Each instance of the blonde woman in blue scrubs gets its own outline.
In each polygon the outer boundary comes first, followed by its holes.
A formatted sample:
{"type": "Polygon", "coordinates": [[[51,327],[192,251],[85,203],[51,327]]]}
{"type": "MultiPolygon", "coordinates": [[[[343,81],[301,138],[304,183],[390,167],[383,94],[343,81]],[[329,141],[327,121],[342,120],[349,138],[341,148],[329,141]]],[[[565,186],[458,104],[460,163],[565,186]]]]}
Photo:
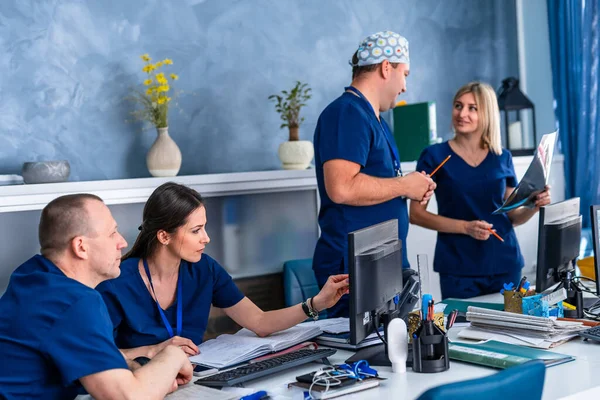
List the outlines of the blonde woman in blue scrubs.
{"type": "Polygon", "coordinates": [[[497,292],[508,282],[518,284],[524,262],[513,226],[526,223],[542,206],[550,204],[550,192],[549,187],[537,196],[534,208],[521,207],[504,214],[492,214],[513,191],[517,183],[511,152],[501,148],[499,111],[495,92],[488,84],[477,82],[472,82],[460,88],[454,97],[452,119],[455,137],[447,142],[430,146],[423,151],[417,163],[417,170],[431,173],[448,155],[452,156],[432,178],[438,184],[435,193],[438,206],[438,214],[427,211],[427,205],[412,201],[410,207],[410,222],[438,232],[433,269],[440,274],[442,298],[467,298],[497,292]],[[490,233],[491,228],[505,241],[502,242],[490,233]]]}
{"type": "Polygon", "coordinates": [[[121,275],[117,278],[103,283],[97,288],[103,296],[114,326],[115,342],[128,358],[151,357],[169,344],[180,346],[190,356],[198,353],[197,344],[201,343],[206,329],[211,305],[222,308],[235,322],[262,337],[289,328],[303,321],[311,314],[333,306],[348,290],[348,274],[331,276],[327,283],[319,293],[301,304],[279,310],[264,312],[240,292],[227,272],[212,258],[205,253],[205,248],[210,241],[206,228],[206,211],[200,194],[191,188],[175,183],[165,183],[154,191],[145,205],[140,233],[130,252],[125,255],[121,264],[121,275]]]}

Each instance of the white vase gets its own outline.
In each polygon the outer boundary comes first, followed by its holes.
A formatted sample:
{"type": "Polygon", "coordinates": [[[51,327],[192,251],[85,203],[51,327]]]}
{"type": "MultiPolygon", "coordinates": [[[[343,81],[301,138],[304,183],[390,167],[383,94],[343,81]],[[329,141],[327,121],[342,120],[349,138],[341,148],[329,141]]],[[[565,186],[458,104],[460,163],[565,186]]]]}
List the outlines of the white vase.
{"type": "Polygon", "coordinates": [[[171,177],[177,175],[181,167],[182,157],[179,147],[168,134],[168,127],[163,128],[157,128],[158,136],[150,149],[146,157],[147,168],[152,176],[159,177],[171,177]]]}
{"type": "Polygon", "coordinates": [[[307,169],[314,156],[314,150],[313,143],[309,141],[285,141],[279,147],[278,154],[282,163],[283,169],[296,170],[300,170],[307,169]]]}

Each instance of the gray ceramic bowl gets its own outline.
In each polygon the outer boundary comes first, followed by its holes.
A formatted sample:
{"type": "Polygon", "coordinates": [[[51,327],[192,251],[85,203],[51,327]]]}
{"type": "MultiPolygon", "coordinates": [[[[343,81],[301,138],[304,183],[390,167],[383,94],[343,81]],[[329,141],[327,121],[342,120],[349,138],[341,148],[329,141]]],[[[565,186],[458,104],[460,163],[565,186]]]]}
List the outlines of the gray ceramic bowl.
{"type": "Polygon", "coordinates": [[[24,162],[22,170],[23,181],[28,184],[64,182],[68,179],[70,172],[70,166],[68,161],[52,161],[30,162],[24,162]]]}

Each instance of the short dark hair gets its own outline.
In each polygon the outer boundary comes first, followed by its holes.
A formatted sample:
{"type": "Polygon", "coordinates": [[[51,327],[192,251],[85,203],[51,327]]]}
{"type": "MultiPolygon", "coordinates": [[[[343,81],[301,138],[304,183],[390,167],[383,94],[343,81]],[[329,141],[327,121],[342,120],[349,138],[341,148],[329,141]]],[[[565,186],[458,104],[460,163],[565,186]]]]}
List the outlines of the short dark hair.
{"type": "MultiPolygon", "coordinates": [[[[357,66],[358,60],[358,50],[352,55],[352,63],[353,67],[352,70],[352,80],[353,80],[362,75],[376,70],[381,64],[381,63],[362,66],[357,66]]],[[[400,63],[390,63],[395,70],[400,63]]]]}
{"type": "Polygon", "coordinates": [[[103,202],[100,197],[90,194],[72,194],[59,197],[53,200],[44,207],[41,214],[38,233],[41,250],[41,254],[47,257],[63,251],[67,248],[71,240],[77,236],[88,235],[91,228],[89,214],[86,208],[87,201],[98,201],[103,202]]]}
{"type": "Polygon", "coordinates": [[[200,194],[195,190],[186,186],[172,182],[168,182],[158,187],[150,196],[144,207],[142,224],[139,228],[140,232],[134,244],[129,252],[123,256],[123,260],[134,257],[145,258],[149,257],[154,251],[159,244],[157,234],[161,229],[172,235],[179,227],[184,226],[190,214],[198,208],[203,206],[204,202],[200,194]]]}

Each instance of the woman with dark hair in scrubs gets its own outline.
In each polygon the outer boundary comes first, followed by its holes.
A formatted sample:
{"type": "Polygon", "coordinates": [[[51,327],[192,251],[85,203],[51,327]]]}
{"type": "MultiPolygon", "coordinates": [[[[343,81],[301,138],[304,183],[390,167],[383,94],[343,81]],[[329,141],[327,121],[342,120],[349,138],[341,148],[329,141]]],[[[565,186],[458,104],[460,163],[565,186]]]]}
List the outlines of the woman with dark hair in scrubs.
{"type": "Polygon", "coordinates": [[[434,261],[434,270],[440,274],[442,298],[466,298],[497,292],[508,282],[518,284],[524,261],[513,227],[525,223],[543,206],[550,204],[550,187],[537,196],[534,208],[521,207],[507,213],[492,215],[512,193],[517,184],[511,153],[501,148],[499,111],[495,92],[488,84],[473,82],[460,88],[453,99],[452,123],[455,135],[453,139],[443,143],[430,146],[423,151],[417,163],[417,170],[431,173],[448,155],[452,156],[432,178],[438,184],[435,193],[438,206],[438,214],[427,211],[427,205],[412,201],[410,207],[410,222],[438,232],[434,261]],[[496,232],[504,242],[492,235],[491,230],[496,232]]]}
{"type": "Polygon", "coordinates": [[[142,356],[151,357],[169,344],[177,345],[190,355],[198,354],[197,344],[201,343],[206,329],[211,304],[222,309],[235,322],[262,337],[289,328],[333,305],[348,291],[348,274],[332,276],[319,293],[301,304],[279,310],[264,312],[240,292],[227,272],[213,259],[203,252],[210,240],[206,230],[206,211],[200,194],[191,188],[175,183],[165,183],[154,191],[145,205],[140,233],[130,252],[125,255],[121,264],[121,275],[117,278],[103,283],[97,288],[103,296],[114,325],[115,342],[128,359],[142,356]]]}

